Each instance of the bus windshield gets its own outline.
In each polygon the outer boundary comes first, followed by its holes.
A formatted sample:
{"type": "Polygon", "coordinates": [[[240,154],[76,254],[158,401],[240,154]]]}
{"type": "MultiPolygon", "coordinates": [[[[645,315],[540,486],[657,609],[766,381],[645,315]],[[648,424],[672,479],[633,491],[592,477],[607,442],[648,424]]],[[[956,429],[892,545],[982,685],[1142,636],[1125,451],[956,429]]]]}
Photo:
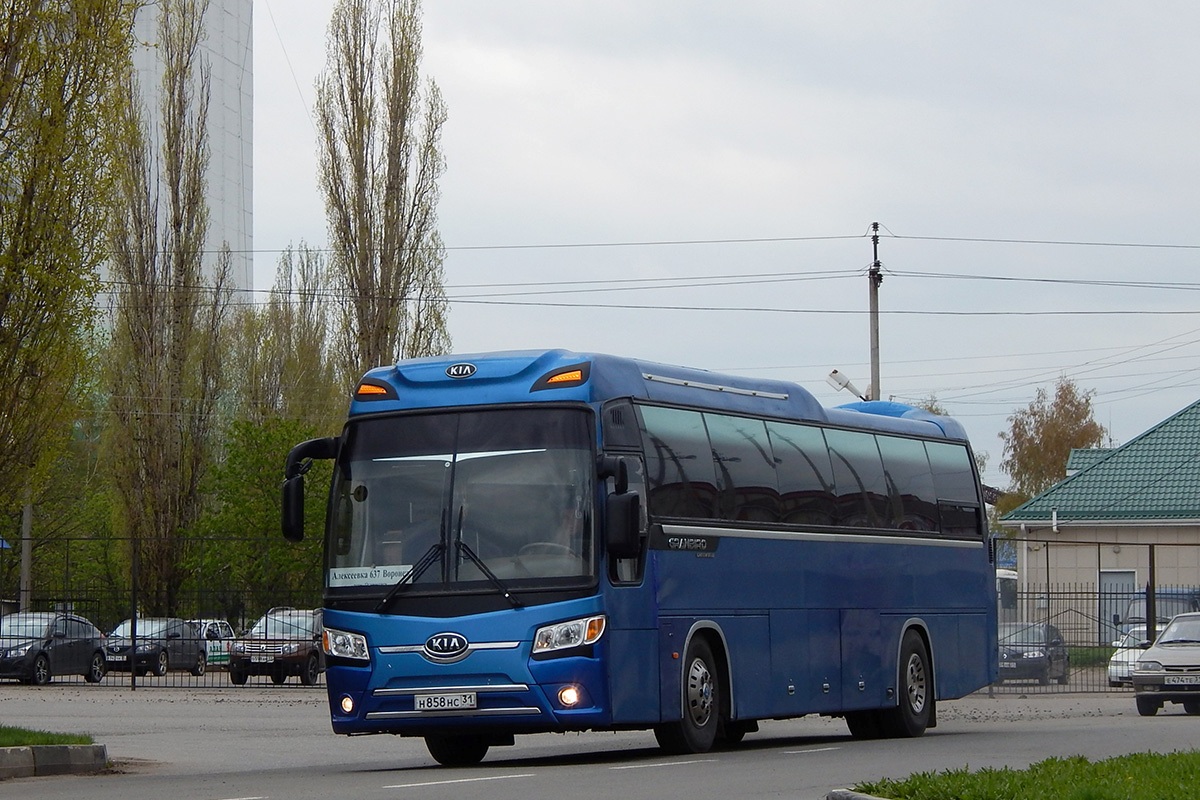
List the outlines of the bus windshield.
{"type": "Polygon", "coordinates": [[[479,590],[481,582],[511,588],[592,581],[596,568],[592,530],[593,456],[590,412],[583,408],[469,411],[372,417],[349,423],[335,474],[327,582],[330,592],[362,597],[390,593],[397,587],[412,592],[479,590]]]}

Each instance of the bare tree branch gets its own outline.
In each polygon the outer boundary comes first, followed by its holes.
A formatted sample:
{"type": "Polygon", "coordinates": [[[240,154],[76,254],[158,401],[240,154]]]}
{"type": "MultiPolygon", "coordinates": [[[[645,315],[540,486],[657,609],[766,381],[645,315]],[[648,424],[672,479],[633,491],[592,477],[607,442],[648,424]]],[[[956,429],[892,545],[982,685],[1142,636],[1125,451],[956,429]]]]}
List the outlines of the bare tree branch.
{"type": "Polygon", "coordinates": [[[418,0],[342,0],[335,7],[328,31],[326,69],[318,79],[317,113],[321,147],[320,178],[326,201],[332,253],[330,265],[340,294],[346,298],[342,308],[342,367],[352,381],[364,370],[402,358],[445,352],[450,347],[443,284],[444,248],[436,229],[437,182],[446,167],[439,143],[447,109],[435,84],[430,80],[423,95],[420,90],[421,31],[418,0]]]}

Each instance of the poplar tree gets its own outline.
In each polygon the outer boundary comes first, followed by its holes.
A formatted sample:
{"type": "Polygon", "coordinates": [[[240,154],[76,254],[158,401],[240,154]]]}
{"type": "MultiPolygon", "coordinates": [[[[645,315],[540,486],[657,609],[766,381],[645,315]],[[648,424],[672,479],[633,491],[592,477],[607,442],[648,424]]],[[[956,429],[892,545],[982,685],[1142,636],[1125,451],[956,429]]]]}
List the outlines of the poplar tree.
{"type": "Polygon", "coordinates": [[[37,497],[39,486],[68,443],[82,386],[93,366],[88,357],[88,338],[98,286],[97,268],[105,253],[104,210],[109,185],[111,88],[129,56],[133,6],[121,0],[0,0],[0,513],[37,497]]]}
{"type": "Polygon", "coordinates": [[[436,227],[438,180],[445,167],[440,141],[447,110],[434,81],[420,82],[421,32],[418,0],[338,0],[327,31],[327,62],[317,81],[320,186],[325,198],[334,282],[341,304],[341,363],[350,382],[366,370],[401,358],[443,353],[451,346],[446,324],[448,307],[443,292],[444,248],[436,227]]]}
{"type": "Polygon", "coordinates": [[[139,103],[140,94],[131,72],[124,80],[118,196],[110,235],[116,306],[112,348],[109,452],[121,513],[133,549],[142,609],[149,614],[175,614],[183,577],[184,535],[196,521],[202,508],[201,479],[214,449],[216,404],[222,389],[221,332],[229,304],[230,253],[226,245],[217,256],[211,281],[206,277],[204,244],[209,222],[204,190],[209,159],[207,120],[210,72],[199,54],[206,0],[160,0],[158,46],[163,68],[156,137],[139,103]]]}

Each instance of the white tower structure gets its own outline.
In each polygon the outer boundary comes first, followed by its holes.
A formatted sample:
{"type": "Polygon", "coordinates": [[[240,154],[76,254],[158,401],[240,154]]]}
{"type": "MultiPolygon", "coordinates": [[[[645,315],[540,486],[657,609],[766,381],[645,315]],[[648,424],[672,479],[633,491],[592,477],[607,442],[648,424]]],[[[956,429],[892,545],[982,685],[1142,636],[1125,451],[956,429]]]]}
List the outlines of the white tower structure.
{"type": "MultiPolygon", "coordinates": [[[[211,69],[210,101],[208,115],[210,158],[206,192],[210,219],[205,261],[211,272],[221,245],[227,241],[232,253],[231,289],[253,290],[252,164],[253,138],[252,0],[210,0],[203,20],[205,35],[200,48],[201,56],[211,69]]],[[[135,45],[133,59],[154,141],[157,137],[162,70],[158,47],[158,5],[157,1],[138,9],[135,24],[135,45]]]]}

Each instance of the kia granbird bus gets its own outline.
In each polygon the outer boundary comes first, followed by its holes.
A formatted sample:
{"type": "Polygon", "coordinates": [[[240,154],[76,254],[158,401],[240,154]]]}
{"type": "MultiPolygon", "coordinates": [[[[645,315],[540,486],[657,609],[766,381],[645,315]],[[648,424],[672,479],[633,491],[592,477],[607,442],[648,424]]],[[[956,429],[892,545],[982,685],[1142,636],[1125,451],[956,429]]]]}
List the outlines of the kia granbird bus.
{"type": "Polygon", "coordinates": [[[419,736],[442,765],[472,764],[519,733],[648,729],[669,753],[698,753],[739,741],[762,721],[816,714],[844,717],[853,737],[916,737],[936,723],[936,705],[988,685],[996,678],[996,579],[976,468],[963,428],[953,420],[892,402],[866,402],[826,409],[800,386],[610,356],[553,350],[415,359],[371,371],[359,382],[341,435],[300,443],[288,455],[283,493],[283,534],[293,540],[303,535],[304,474],[314,458],[334,460],[325,529],[323,643],[332,727],[336,733],[419,736]]]}

